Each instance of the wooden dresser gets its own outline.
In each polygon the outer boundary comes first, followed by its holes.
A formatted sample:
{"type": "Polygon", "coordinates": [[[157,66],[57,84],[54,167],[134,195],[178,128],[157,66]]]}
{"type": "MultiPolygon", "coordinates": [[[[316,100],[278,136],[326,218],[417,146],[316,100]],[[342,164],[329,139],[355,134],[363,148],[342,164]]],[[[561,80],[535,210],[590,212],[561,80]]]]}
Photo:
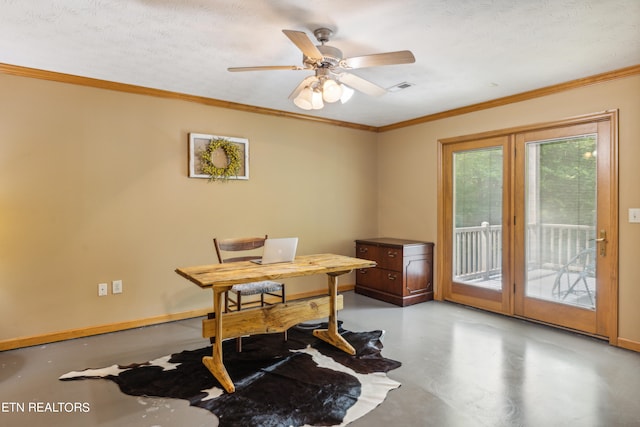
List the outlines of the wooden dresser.
{"type": "Polygon", "coordinates": [[[365,269],[356,270],[356,281],[355,292],[361,294],[401,306],[411,305],[433,299],[433,243],[429,242],[390,238],[356,239],[356,257],[371,260],[377,262],[377,267],[365,269]]]}

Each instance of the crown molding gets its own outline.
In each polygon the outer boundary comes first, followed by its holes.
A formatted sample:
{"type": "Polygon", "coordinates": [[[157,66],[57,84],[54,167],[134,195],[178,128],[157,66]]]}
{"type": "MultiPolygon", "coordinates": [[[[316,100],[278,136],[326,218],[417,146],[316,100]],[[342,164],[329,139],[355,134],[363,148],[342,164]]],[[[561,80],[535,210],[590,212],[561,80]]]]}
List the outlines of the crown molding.
{"type": "Polygon", "coordinates": [[[640,64],[533,90],[441,112],[420,117],[413,119],[379,127],[335,120],[255,106],[169,91],[61,73],[0,63],[0,73],[10,75],[39,79],[129,93],[193,102],[211,106],[253,113],[296,119],[372,132],[384,132],[428,122],[470,113],[524,101],[582,87],[632,76],[640,74],[640,64]]]}
{"type": "Polygon", "coordinates": [[[375,132],[377,131],[377,127],[335,120],[255,106],[198,96],[122,83],[43,70],[0,63],[0,73],[4,74],[71,84],[115,91],[193,102],[216,107],[241,111],[303,120],[343,127],[375,132]]]}
{"type": "Polygon", "coordinates": [[[458,108],[445,111],[377,128],[378,133],[428,122],[461,115],[497,107],[524,101],[595,84],[628,77],[640,74],[640,64],[632,66],[570,81],[537,89],[458,108]]]}

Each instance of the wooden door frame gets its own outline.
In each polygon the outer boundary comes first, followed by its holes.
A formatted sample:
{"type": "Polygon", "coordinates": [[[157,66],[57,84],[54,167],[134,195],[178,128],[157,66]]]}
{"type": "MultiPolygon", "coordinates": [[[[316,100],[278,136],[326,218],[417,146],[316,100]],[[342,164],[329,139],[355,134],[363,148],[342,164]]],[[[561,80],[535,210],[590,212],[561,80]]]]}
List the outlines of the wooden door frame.
{"type": "MultiPolygon", "coordinates": [[[[518,133],[528,132],[586,123],[608,121],[610,125],[609,133],[610,137],[609,155],[609,176],[599,176],[598,180],[608,181],[610,196],[610,232],[608,250],[611,255],[609,261],[611,274],[604,286],[609,286],[609,307],[605,309],[608,314],[608,339],[610,344],[617,345],[618,329],[619,292],[618,279],[619,206],[618,185],[619,180],[618,139],[618,109],[583,115],[552,122],[541,123],[438,140],[438,159],[437,218],[438,230],[437,234],[438,244],[441,249],[437,251],[436,258],[437,267],[434,294],[434,298],[441,301],[445,299],[444,288],[451,275],[447,270],[447,258],[452,256],[444,249],[449,238],[450,230],[446,229],[447,217],[452,202],[450,194],[446,194],[445,189],[451,177],[444,177],[444,149],[446,145],[507,136],[513,137],[518,133]]],[[[510,303],[507,311],[491,310],[515,317],[513,297],[509,297],[510,303]]],[[[515,265],[511,255],[507,264],[510,271],[506,273],[513,277],[515,265]]],[[[515,208],[515,201],[511,199],[510,204],[511,214],[515,208]]],[[[516,236],[512,226],[510,238],[513,240],[516,236]]],[[[510,178],[512,183],[515,178],[513,167],[510,178]]]]}
{"type": "MultiPolygon", "coordinates": [[[[490,311],[507,314],[511,312],[512,303],[512,294],[503,292],[456,283],[452,282],[448,293],[447,286],[440,286],[442,293],[441,298],[454,300],[458,302],[490,311]]],[[[468,141],[459,141],[454,145],[462,151],[496,147],[501,147],[503,151],[502,167],[505,173],[511,170],[512,148],[512,138],[508,135],[499,135],[468,141]]],[[[511,221],[507,219],[510,215],[511,208],[508,203],[504,203],[502,207],[503,265],[502,263],[503,288],[513,281],[509,273],[513,270],[505,262],[510,263],[512,258],[510,246],[504,244],[510,241],[512,228],[511,221]]],[[[439,230],[451,230],[450,217],[446,212],[439,216],[439,230]]],[[[439,253],[452,253],[452,241],[447,239],[443,233],[439,253]]],[[[511,191],[511,178],[503,176],[503,199],[508,201],[511,191]]],[[[451,258],[445,257],[440,260],[439,271],[452,271],[451,258]]],[[[446,162],[452,161],[445,158],[448,146],[452,148],[453,144],[442,144],[440,154],[443,160],[440,166],[444,168],[446,162]]],[[[452,176],[443,177],[446,181],[442,191],[448,199],[448,206],[452,205],[451,195],[444,192],[444,188],[450,188],[452,184],[451,180],[452,176]]],[[[441,280],[446,280],[446,276],[441,276],[441,280]]],[[[449,170],[453,166],[449,164],[449,170]]]]}

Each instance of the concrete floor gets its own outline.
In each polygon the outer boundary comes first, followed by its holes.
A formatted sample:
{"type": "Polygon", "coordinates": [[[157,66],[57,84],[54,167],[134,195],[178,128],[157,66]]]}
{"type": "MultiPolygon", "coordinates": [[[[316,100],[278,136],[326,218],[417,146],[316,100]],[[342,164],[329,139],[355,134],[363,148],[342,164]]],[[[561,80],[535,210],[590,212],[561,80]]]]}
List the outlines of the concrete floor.
{"type": "MultiPolygon", "coordinates": [[[[402,308],[349,292],[345,296],[345,308],[339,315],[346,329],[357,331],[385,329],[383,356],[402,361],[403,367],[390,372],[389,376],[403,384],[400,388],[391,392],[381,406],[349,426],[355,427],[400,426],[608,426],[640,426],[640,354],[610,346],[605,342],[568,332],[447,303],[430,302],[402,308]]],[[[120,392],[115,384],[101,380],[62,382],[57,378],[67,371],[149,360],[173,352],[199,348],[208,344],[201,336],[200,318],[11,351],[0,352],[0,426],[112,426],[213,427],[217,425],[216,418],[205,410],[189,407],[185,401],[127,396],[120,392]],[[23,413],[14,410],[17,403],[29,404],[36,402],[86,402],[88,411],[73,414],[57,413],[23,413]]]]}

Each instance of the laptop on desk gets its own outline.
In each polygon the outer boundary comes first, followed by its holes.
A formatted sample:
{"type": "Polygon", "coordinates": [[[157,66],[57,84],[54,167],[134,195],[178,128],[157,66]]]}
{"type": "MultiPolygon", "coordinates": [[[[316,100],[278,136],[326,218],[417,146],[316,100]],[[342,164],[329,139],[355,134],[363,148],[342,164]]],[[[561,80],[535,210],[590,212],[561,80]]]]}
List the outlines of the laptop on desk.
{"type": "Polygon", "coordinates": [[[290,262],[294,260],[297,248],[298,238],[294,237],[295,238],[269,238],[265,240],[262,259],[256,260],[251,261],[258,264],[269,264],[286,262],[290,262]]]}

